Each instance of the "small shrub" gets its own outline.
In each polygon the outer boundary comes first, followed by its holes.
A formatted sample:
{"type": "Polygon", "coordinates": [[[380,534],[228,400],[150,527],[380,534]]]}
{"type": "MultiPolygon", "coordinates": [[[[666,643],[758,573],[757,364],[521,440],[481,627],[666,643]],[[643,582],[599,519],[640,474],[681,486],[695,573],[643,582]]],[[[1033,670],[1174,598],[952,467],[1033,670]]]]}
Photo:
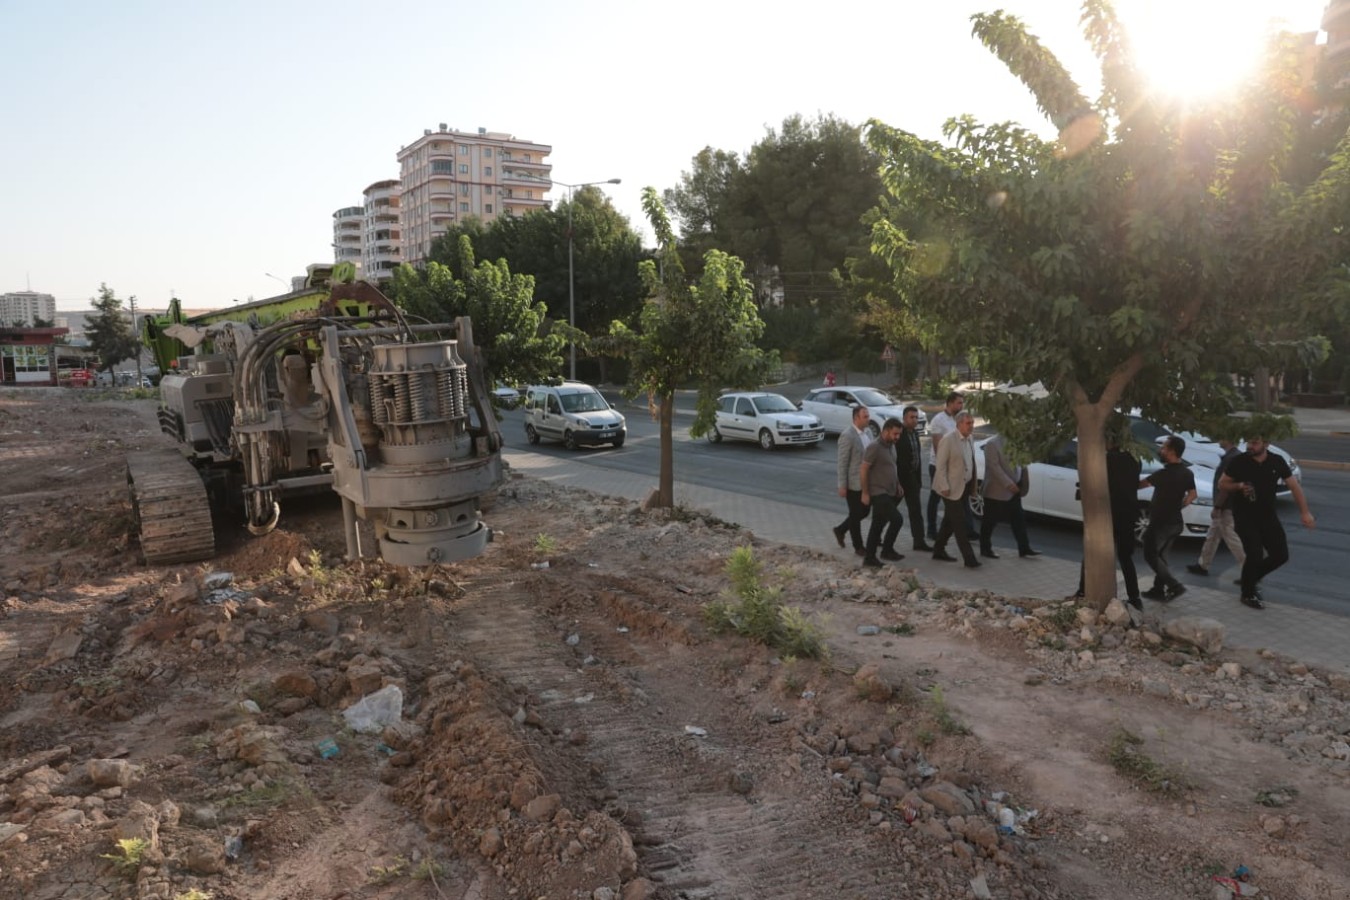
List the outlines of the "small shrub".
{"type": "Polygon", "coordinates": [[[409,877],[415,881],[431,880],[434,884],[437,879],[445,875],[445,866],[429,857],[421,862],[409,873],[409,877]]]}
{"type": "Polygon", "coordinates": [[[901,636],[911,636],[916,633],[915,629],[910,623],[902,623],[902,624],[891,626],[884,626],[882,630],[889,633],[901,636]]]}
{"type": "Polygon", "coordinates": [[[1051,624],[1058,630],[1064,631],[1073,627],[1077,621],[1077,609],[1075,605],[1070,603],[1066,603],[1057,607],[1047,620],[1051,624]]]}
{"type": "Polygon", "coordinates": [[[204,892],[194,888],[175,895],[173,900],[212,900],[212,895],[208,892],[204,892]]]}
{"type": "Polygon", "coordinates": [[[534,550],[541,555],[546,555],[554,553],[558,547],[556,539],[550,535],[543,533],[538,533],[534,540],[534,550]]]}
{"type": "Polygon", "coordinates": [[[120,873],[131,875],[138,871],[143,861],[143,854],[149,846],[149,842],[142,838],[125,838],[118,841],[118,851],[110,854],[101,854],[101,858],[110,860],[120,873]]]}
{"type": "Polygon", "coordinates": [[[368,883],[374,885],[382,885],[387,884],[402,876],[408,864],[408,860],[401,856],[397,856],[392,863],[386,866],[372,866],[368,871],[368,883]]]}
{"type": "Polygon", "coordinates": [[[970,734],[970,729],[954,717],[945,700],[945,696],[940,686],[934,685],[931,690],[929,704],[933,720],[945,735],[970,734]]]}
{"type": "Polygon", "coordinates": [[[750,547],[742,546],[733,551],[726,564],[726,571],[731,581],[731,589],[718,600],[708,603],[704,608],[705,619],[715,633],[734,632],[797,658],[821,658],[827,654],[822,629],[810,620],[799,608],[782,606],[780,599],[782,589],[762,584],[762,566],[754,557],[750,547]]]}
{"type": "Polygon", "coordinates": [[[1108,746],[1108,761],[1119,775],[1146,789],[1157,792],[1169,792],[1182,789],[1187,786],[1184,778],[1168,769],[1142,751],[1143,739],[1123,728],[1118,728],[1108,746]]]}

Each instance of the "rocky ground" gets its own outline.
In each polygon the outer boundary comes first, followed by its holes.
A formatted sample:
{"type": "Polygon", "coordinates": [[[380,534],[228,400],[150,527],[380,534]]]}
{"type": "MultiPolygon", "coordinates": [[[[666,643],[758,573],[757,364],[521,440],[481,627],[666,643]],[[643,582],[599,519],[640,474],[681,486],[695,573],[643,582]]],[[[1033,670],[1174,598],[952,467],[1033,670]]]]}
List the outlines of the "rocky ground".
{"type": "Polygon", "coordinates": [[[225,532],[211,564],[148,568],[138,563],[123,469],[126,451],[160,446],[152,402],[98,392],[40,389],[0,394],[0,896],[32,898],[477,898],[1113,898],[1350,897],[1350,679],[1263,652],[1200,651],[1213,635],[1129,628],[1071,605],[939,590],[899,565],[871,578],[821,553],[773,544],[692,511],[642,512],[627,503],[512,477],[487,516],[499,536],[479,560],[420,572],[343,559],[339,508],[326,501],[289,503],[277,531],[260,540],[225,532]],[[738,546],[751,546],[766,585],[823,631],[830,655],[812,660],[709,629],[704,607],[729,596],[728,559],[738,546]],[[354,705],[397,700],[355,725],[354,705]],[[1243,865],[1251,881],[1220,884],[1243,865]]]}

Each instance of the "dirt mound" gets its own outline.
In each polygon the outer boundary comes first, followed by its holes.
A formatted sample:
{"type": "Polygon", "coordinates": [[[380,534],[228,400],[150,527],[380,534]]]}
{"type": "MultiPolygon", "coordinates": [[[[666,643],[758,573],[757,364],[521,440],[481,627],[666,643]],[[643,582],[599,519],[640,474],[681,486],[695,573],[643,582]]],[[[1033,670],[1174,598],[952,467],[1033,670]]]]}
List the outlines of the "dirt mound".
{"type": "Polygon", "coordinates": [[[1350,897],[1342,836],[1350,825],[1350,683],[1273,656],[1207,658],[1148,628],[1130,632],[1089,611],[937,589],[899,567],[868,577],[806,550],[762,544],[726,524],[688,513],[641,512],[629,504],[514,477],[498,494],[490,518],[498,536],[481,558],[424,571],[342,560],[341,510],[321,498],[288,505],[277,531],[258,539],[219,529],[220,555],[208,565],[145,568],[135,561],[119,453],[154,443],[149,403],[83,402],[66,391],[0,393],[0,759],[0,896],[186,898],[572,898],[1211,897],[1218,877],[1245,863],[1265,896],[1350,897]],[[743,638],[711,633],[704,608],[728,597],[727,558],[749,543],[769,585],[824,633],[828,658],[796,658],[743,638]]]}

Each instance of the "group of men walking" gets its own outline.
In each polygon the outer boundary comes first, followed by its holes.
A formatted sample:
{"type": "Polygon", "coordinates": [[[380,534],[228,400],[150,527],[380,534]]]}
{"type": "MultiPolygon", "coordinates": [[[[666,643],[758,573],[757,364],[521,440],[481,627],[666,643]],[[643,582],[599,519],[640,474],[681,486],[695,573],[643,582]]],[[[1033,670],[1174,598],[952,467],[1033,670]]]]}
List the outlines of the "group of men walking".
{"type": "MultiPolygon", "coordinates": [[[[837,493],[847,501],[848,515],[832,532],[841,549],[848,538],[866,568],[905,558],[894,546],[903,526],[901,500],[908,510],[914,551],[930,552],[934,561],[956,561],[946,550],[952,540],[967,568],[981,567],[971,540],[978,533],[979,557],[997,559],[991,540],[998,522],[1008,521],[1022,558],[1040,555],[1029,543],[1021,500],[1030,486],[1027,468],[1008,463],[1001,434],[984,443],[984,478],[978,479],[972,421],[961,393],[953,391],[927,428],[931,442],[930,485],[925,531],[919,498],[923,461],[916,406],[905,407],[902,419],[886,419],[874,440],[868,408],[854,407],[851,426],[838,438],[837,493]],[[977,532],[969,500],[979,490],[983,499],[983,515],[977,532]],[[871,523],[864,541],[861,525],[870,515],[871,523]]],[[[1106,463],[1116,556],[1124,580],[1127,605],[1135,618],[1143,612],[1142,598],[1170,602],[1187,589],[1172,573],[1168,558],[1173,543],[1184,531],[1183,509],[1198,497],[1192,469],[1183,460],[1186,444],[1182,437],[1170,434],[1158,448],[1162,466],[1143,477],[1140,461],[1109,438],[1106,463]],[[1143,543],[1145,561],[1155,573],[1153,586],[1141,593],[1133,557],[1138,517],[1138,490],[1153,488],[1143,543]]],[[[1301,488],[1283,456],[1270,453],[1263,435],[1251,435],[1243,453],[1231,441],[1220,441],[1225,452],[1214,475],[1211,525],[1198,562],[1187,567],[1192,574],[1207,575],[1219,541],[1223,539],[1242,567],[1240,601],[1251,608],[1264,609],[1259,582],[1288,560],[1288,545],[1274,505],[1280,482],[1288,486],[1307,528],[1316,525],[1301,488]]],[[[1081,570],[1078,597],[1084,589],[1081,570]]]]}
{"type": "MultiPolygon", "coordinates": [[[[839,435],[837,469],[838,494],[847,500],[849,516],[832,530],[841,549],[848,537],[866,567],[875,568],[904,558],[894,546],[905,521],[898,506],[903,499],[909,514],[914,551],[930,552],[936,561],[956,561],[946,550],[953,539],[967,568],[981,566],[970,542],[976,530],[969,500],[979,487],[972,417],[965,411],[963,394],[949,393],[944,409],[928,425],[932,449],[926,540],[919,496],[922,479],[923,454],[919,436],[917,406],[905,407],[900,420],[892,418],[881,424],[877,438],[870,437],[870,412],[862,406],[853,408],[852,426],[839,435]],[[869,514],[872,520],[865,542],[860,527],[869,514]],[[944,509],[938,526],[938,504],[944,509]]],[[[1029,479],[1024,467],[1012,467],[1004,456],[1001,436],[985,444],[984,515],[978,533],[981,557],[997,559],[991,540],[997,521],[1008,520],[1017,540],[1020,557],[1040,555],[1029,544],[1021,502],[1029,479]]]]}

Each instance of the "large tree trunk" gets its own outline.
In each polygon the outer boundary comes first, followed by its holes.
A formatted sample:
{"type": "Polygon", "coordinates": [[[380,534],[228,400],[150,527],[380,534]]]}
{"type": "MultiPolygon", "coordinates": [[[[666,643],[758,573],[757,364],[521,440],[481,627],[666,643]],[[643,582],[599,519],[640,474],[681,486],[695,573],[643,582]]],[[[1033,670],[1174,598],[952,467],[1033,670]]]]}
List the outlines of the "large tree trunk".
{"type": "Polygon", "coordinates": [[[675,398],[673,393],[660,397],[659,403],[660,447],[660,465],[657,507],[670,508],[674,506],[673,489],[673,418],[675,398]]]}
{"type": "Polygon", "coordinates": [[[1078,432],[1078,475],[1084,521],[1083,540],[1085,605],[1101,612],[1116,594],[1116,564],[1111,510],[1107,481],[1105,423],[1111,409],[1084,403],[1073,406],[1078,432]]]}

